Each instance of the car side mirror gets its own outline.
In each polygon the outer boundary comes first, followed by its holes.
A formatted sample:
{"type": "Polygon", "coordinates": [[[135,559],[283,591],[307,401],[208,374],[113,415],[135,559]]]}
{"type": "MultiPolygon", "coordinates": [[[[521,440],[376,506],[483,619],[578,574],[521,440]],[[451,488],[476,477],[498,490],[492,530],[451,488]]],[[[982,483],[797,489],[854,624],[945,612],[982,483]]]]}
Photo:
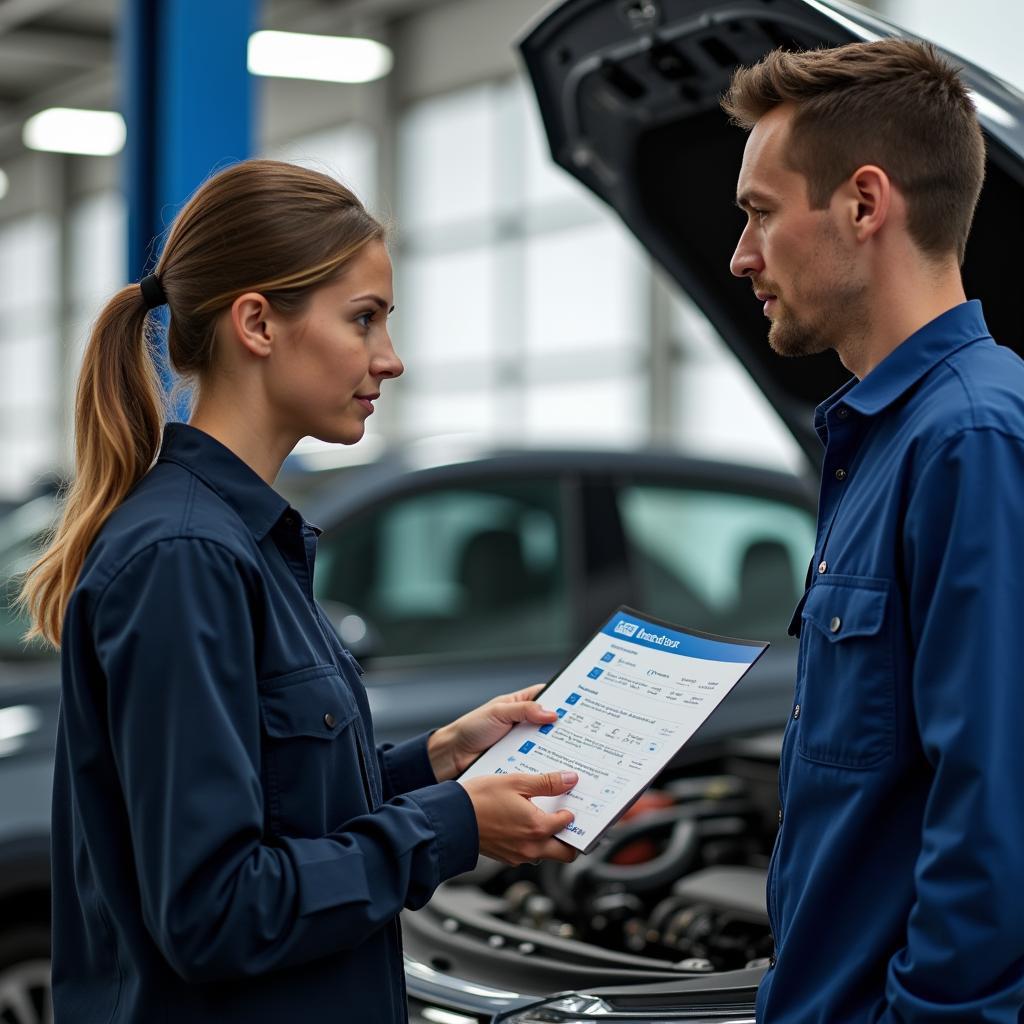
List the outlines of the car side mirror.
{"type": "Polygon", "coordinates": [[[323,609],[344,644],[357,659],[371,658],[380,653],[380,639],[378,631],[363,613],[349,605],[328,600],[322,602],[323,609]]]}

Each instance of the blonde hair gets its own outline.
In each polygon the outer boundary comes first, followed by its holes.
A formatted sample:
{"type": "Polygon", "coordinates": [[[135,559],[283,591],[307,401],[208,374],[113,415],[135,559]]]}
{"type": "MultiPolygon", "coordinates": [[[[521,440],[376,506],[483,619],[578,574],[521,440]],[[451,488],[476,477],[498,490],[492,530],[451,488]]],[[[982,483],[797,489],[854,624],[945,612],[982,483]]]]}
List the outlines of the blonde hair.
{"type": "MultiPolygon", "coordinates": [[[[155,271],[169,303],[167,351],[170,366],[186,380],[200,381],[214,359],[216,323],[220,314],[242,292],[258,291],[283,315],[301,315],[316,288],[336,278],[367,243],[384,238],[384,228],[346,187],[325,174],[273,160],[249,160],[230,167],[209,178],[193,195],[175,218],[155,271]]],[[[109,300],[92,328],[78,381],[75,405],[75,475],[63,501],[62,514],[41,556],[25,573],[18,601],[31,617],[26,639],[41,637],[59,649],[65,611],[90,547],[107,518],[152,465],[159,451],[166,414],[164,395],[157,369],[154,328],[138,283],[124,287],[109,300]]]]}

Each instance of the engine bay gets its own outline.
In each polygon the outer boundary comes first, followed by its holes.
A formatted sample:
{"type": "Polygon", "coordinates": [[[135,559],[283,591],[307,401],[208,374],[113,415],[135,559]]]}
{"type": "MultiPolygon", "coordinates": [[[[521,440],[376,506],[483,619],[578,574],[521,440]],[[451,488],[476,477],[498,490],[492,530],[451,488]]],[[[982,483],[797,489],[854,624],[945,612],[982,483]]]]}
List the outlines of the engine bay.
{"type": "Polygon", "coordinates": [[[482,857],[476,869],[440,887],[426,909],[403,916],[408,954],[439,971],[490,983],[515,984],[519,991],[538,992],[597,982],[666,980],[666,976],[709,974],[763,966],[774,949],[764,900],[767,866],[777,826],[777,768],[780,737],[774,733],[734,740],[674,762],[610,831],[595,850],[569,864],[554,862],[511,867],[482,857]]]}

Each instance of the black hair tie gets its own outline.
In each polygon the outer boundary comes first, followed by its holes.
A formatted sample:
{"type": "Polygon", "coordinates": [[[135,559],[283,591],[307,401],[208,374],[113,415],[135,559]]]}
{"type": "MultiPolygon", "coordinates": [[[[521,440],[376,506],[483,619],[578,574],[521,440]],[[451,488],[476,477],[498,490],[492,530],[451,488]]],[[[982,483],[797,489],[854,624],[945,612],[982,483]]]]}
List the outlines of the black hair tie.
{"type": "Polygon", "coordinates": [[[168,302],[162,286],[156,274],[151,274],[140,280],[140,288],[147,312],[168,302]]]}

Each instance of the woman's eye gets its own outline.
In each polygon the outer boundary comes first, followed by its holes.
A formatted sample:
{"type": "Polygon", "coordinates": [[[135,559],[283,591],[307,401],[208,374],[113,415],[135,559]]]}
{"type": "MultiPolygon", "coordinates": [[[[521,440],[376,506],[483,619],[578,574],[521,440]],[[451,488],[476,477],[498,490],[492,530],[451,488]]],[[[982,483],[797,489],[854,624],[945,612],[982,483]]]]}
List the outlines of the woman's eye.
{"type": "Polygon", "coordinates": [[[373,316],[373,312],[365,312],[360,314],[355,318],[357,323],[359,323],[363,328],[368,330],[373,316]]]}

